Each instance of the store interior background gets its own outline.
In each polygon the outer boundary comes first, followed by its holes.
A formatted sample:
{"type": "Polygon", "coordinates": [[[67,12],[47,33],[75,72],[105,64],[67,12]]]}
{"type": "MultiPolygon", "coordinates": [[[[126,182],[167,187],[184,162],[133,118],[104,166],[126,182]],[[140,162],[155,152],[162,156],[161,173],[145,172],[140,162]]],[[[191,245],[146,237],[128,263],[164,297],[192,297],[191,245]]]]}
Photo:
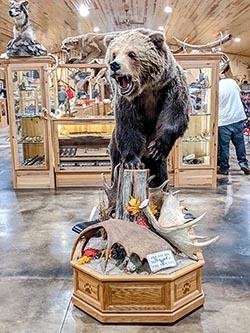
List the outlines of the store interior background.
{"type": "MultiPolygon", "coordinates": [[[[8,128],[0,129],[0,305],[0,332],[78,332],[123,333],[194,332],[200,333],[247,332],[249,328],[250,286],[249,246],[250,242],[250,177],[245,176],[238,168],[233,151],[231,155],[231,172],[229,177],[219,176],[217,190],[186,189],[181,192],[186,204],[198,215],[207,211],[201,232],[205,234],[220,234],[220,240],[212,247],[203,251],[206,262],[203,275],[203,286],[206,296],[205,305],[173,326],[113,325],[104,326],[71,305],[72,277],[69,259],[72,245],[75,235],[71,230],[74,224],[87,219],[98,194],[98,190],[69,189],[12,191],[11,156],[8,135],[8,128]]],[[[233,74],[238,81],[250,77],[250,35],[249,31],[250,13],[250,1],[227,0],[217,1],[184,0],[166,1],[172,8],[172,14],[166,14],[163,9],[166,5],[165,0],[156,1],[130,0],[130,15],[136,22],[142,22],[145,27],[157,29],[163,25],[169,45],[173,43],[171,36],[175,36],[190,43],[203,44],[216,39],[219,32],[230,33],[240,38],[240,42],[232,41],[221,48],[228,54],[231,60],[233,74]]],[[[124,1],[84,1],[90,8],[90,13],[86,18],[81,17],[78,10],[80,1],[42,1],[30,1],[30,11],[37,38],[53,53],[59,54],[60,44],[65,37],[93,31],[94,27],[99,27],[101,32],[118,30],[126,28],[119,23],[124,16],[124,1]]],[[[0,52],[4,52],[8,42],[12,37],[13,23],[8,15],[9,1],[2,0],[0,4],[0,52]]],[[[247,143],[248,159],[250,159],[250,145],[247,143]]],[[[131,28],[142,26],[134,24],[131,28]]]]}

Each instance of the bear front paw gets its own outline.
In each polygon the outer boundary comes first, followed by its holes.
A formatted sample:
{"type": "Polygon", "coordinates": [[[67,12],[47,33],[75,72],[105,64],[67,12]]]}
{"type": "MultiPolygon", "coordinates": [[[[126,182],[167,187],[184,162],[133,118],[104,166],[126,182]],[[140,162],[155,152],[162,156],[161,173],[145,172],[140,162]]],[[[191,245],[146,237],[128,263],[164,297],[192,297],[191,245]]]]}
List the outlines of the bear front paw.
{"type": "Polygon", "coordinates": [[[139,158],[135,158],[133,159],[128,161],[124,161],[123,165],[124,169],[144,169],[145,167],[144,162],[143,164],[139,158]]]}
{"type": "Polygon", "coordinates": [[[151,158],[157,161],[158,160],[162,158],[166,157],[166,145],[160,140],[152,140],[148,147],[148,153],[151,158]]]}

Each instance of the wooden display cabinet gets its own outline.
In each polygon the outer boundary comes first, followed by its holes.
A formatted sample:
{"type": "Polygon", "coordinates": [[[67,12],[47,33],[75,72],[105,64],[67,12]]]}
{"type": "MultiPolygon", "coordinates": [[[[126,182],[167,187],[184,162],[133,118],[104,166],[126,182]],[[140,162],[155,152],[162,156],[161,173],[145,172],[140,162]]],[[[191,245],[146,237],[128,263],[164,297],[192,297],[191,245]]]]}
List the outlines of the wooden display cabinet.
{"type": "Polygon", "coordinates": [[[101,184],[101,173],[103,173],[109,177],[110,177],[111,166],[110,157],[108,153],[108,147],[114,126],[115,122],[113,117],[89,117],[80,119],[72,118],[57,119],[53,120],[53,129],[55,165],[56,187],[80,187],[84,186],[99,187],[101,184]]]}
{"type": "Polygon", "coordinates": [[[220,54],[181,54],[174,57],[185,71],[186,77],[188,82],[192,105],[192,110],[190,117],[189,127],[182,138],[177,141],[170,157],[172,167],[169,171],[173,178],[173,185],[176,187],[201,187],[216,188],[217,160],[217,128],[218,106],[218,87],[220,54]]]}
{"type": "Polygon", "coordinates": [[[52,148],[51,125],[47,110],[50,110],[48,79],[48,70],[52,61],[50,57],[29,57],[25,58],[14,58],[5,61],[7,89],[7,95],[9,110],[10,140],[11,144],[13,168],[13,186],[15,189],[36,188],[54,188],[54,177],[52,148]]]}

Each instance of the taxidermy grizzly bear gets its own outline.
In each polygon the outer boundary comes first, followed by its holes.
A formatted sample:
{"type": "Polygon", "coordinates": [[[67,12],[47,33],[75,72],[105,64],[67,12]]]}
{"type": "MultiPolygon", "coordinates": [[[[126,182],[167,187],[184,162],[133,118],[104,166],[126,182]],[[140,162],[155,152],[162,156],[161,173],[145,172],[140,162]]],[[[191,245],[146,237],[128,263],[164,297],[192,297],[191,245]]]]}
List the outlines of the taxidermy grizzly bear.
{"type": "Polygon", "coordinates": [[[150,186],[158,186],[167,179],[167,157],[177,138],[183,135],[188,125],[188,112],[191,107],[189,97],[188,88],[183,71],[176,62],[170,50],[166,44],[162,33],[148,30],[137,29],[120,33],[117,37],[109,36],[105,42],[107,47],[106,58],[110,79],[114,90],[114,104],[116,120],[116,127],[113,134],[110,146],[113,172],[116,165],[120,163],[126,168],[136,169],[141,168],[150,168],[150,174],[155,176],[150,186]]]}

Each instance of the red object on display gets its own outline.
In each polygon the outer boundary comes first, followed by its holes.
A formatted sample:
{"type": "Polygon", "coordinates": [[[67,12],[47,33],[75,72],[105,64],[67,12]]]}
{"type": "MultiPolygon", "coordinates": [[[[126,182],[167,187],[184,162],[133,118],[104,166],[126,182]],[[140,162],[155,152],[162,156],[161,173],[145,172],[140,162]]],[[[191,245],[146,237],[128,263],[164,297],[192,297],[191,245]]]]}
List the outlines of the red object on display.
{"type": "Polygon", "coordinates": [[[67,90],[65,91],[69,100],[73,98],[74,97],[74,93],[72,89],[68,88],[69,89],[65,89],[67,90]]]}

